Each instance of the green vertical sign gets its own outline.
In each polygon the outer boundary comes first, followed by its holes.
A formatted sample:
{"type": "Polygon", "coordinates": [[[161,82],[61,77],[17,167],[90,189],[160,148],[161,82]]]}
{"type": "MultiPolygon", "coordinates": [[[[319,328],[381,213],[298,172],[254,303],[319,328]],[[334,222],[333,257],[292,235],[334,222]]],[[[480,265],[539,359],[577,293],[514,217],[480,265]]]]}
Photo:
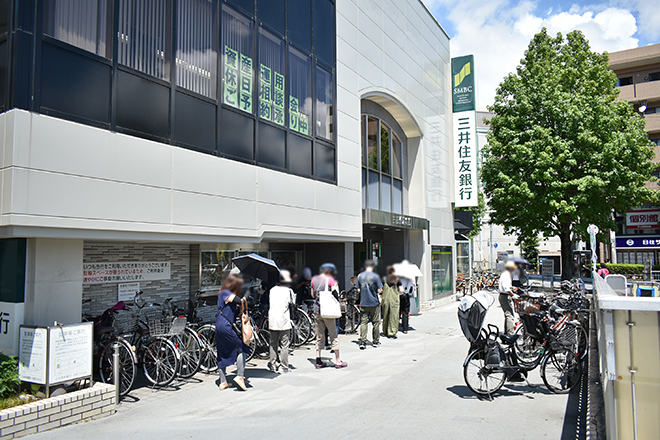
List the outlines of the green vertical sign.
{"type": "Polygon", "coordinates": [[[239,79],[238,70],[238,52],[225,45],[225,60],[224,83],[224,95],[223,100],[225,104],[235,107],[239,107],[238,94],[239,79]]]}
{"type": "Polygon", "coordinates": [[[259,95],[260,99],[259,106],[259,114],[262,119],[272,120],[273,116],[272,111],[272,70],[261,63],[260,68],[260,88],[259,95]]]}
{"type": "Polygon", "coordinates": [[[295,131],[300,131],[299,124],[299,102],[297,98],[290,96],[289,105],[289,128],[295,131]]]}
{"type": "Polygon", "coordinates": [[[475,111],[475,92],[474,69],[474,58],[472,54],[467,56],[458,57],[452,59],[452,76],[453,112],[456,113],[466,111],[475,111]]]}
{"type": "Polygon", "coordinates": [[[285,111],[284,76],[280,73],[273,71],[273,122],[283,126],[285,125],[285,111]]]}
{"type": "Polygon", "coordinates": [[[251,58],[241,54],[240,57],[240,109],[247,112],[252,113],[253,110],[252,105],[253,96],[252,92],[253,82],[253,67],[251,58]]]}

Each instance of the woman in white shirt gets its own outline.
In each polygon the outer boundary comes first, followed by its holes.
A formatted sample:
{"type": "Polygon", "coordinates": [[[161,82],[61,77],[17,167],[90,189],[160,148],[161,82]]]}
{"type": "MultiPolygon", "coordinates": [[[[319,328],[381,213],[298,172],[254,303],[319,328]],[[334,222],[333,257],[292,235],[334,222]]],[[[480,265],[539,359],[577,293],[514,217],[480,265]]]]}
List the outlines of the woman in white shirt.
{"type": "Polygon", "coordinates": [[[289,304],[295,304],[294,293],[290,287],[292,279],[289,272],[285,270],[281,270],[281,282],[270,290],[269,304],[270,356],[268,367],[271,372],[278,372],[277,362],[279,357],[279,371],[285,373],[289,371],[288,356],[290,341],[289,333],[292,326],[290,318],[289,304]]]}

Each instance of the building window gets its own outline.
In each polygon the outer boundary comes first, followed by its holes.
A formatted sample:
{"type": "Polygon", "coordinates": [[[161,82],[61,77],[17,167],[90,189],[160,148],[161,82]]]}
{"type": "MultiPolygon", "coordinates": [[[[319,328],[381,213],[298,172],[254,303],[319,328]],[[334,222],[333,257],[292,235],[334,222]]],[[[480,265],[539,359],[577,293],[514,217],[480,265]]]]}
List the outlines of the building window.
{"type": "Polygon", "coordinates": [[[168,33],[166,29],[168,2],[162,1],[155,2],[150,0],[119,0],[119,10],[118,63],[157,78],[169,80],[169,67],[167,61],[169,57],[166,53],[166,37],[168,33]]]}
{"type": "Polygon", "coordinates": [[[316,135],[328,140],[332,140],[333,136],[333,125],[332,121],[333,115],[333,78],[332,74],[323,68],[317,67],[316,70],[316,135]]]}
{"type": "Polygon", "coordinates": [[[310,125],[312,109],[312,89],[311,85],[312,71],[312,62],[311,58],[298,50],[290,46],[289,51],[289,124],[290,130],[306,135],[310,135],[310,125]]]}
{"type": "Polygon", "coordinates": [[[111,27],[108,24],[108,19],[111,15],[108,11],[108,0],[44,0],[44,34],[77,47],[104,57],[110,57],[110,38],[108,34],[111,27]]]}
{"type": "Polygon", "coordinates": [[[361,125],[362,129],[363,181],[363,208],[374,209],[401,214],[403,210],[402,150],[402,143],[399,136],[384,122],[373,116],[363,115],[361,125]]]}
{"type": "Polygon", "coordinates": [[[285,78],[284,74],[285,70],[285,44],[283,39],[260,27],[259,32],[260,73],[259,86],[259,114],[260,118],[273,122],[281,126],[285,126],[285,78]]]}
{"type": "Polygon", "coordinates": [[[254,55],[254,25],[252,21],[228,6],[224,4],[223,9],[222,38],[224,62],[223,85],[223,103],[251,114],[254,114],[253,97],[254,67],[253,63],[254,55]]]}
{"type": "Polygon", "coordinates": [[[621,77],[618,82],[618,86],[624,86],[633,84],[633,78],[631,77],[621,77]]]}
{"type": "Polygon", "coordinates": [[[651,81],[659,81],[660,79],[660,72],[655,72],[650,74],[649,73],[648,80],[651,81]]]}
{"type": "Polygon", "coordinates": [[[216,10],[217,3],[209,0],[177,0],[177,13],[176,82],[178,86],[210,98],[216,98],[217,75],[216,71],[217,61],[217,46],[214,38],[216,10]]]}

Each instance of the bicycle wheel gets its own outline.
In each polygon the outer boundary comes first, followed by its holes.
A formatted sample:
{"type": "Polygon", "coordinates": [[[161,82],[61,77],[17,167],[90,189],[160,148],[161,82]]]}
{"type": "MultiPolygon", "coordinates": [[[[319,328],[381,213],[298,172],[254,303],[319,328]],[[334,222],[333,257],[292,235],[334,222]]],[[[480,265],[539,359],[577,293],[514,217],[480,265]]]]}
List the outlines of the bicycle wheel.
{"type": "Polygon", "coordinates": [[[585,360],[587,356],[589,351],[589,338],[588,333],[582,325],[577,327],[578,352],[576,353],[581,360],[585,360]]]}
{"type": "Polygon", "coordinates": [[[346,334],[351,334],[356,332],[360,324],[360,313],[359,309],[356,305],[350,304],[346,306],[346,313],[341,316],[340,321],[340,326],[342,331],[346,334]]]}
{"type": "Polygon", "coordinates": [[[195,375],[199,370],[201,366],[203,354],[202,345],[201,341],[196,332],[187,326],[182,333],[173,337],[172,340],[180,353],[180,361],[181,363],[179,375],[181,378],[188,379],[195,375]]]}
{"type": "Polygon", "coordinates": [[[516,332],[519,336],[514,345],[514,349],[520,365],[526,367],[532,367],[543,353],[543,343],[536,338],[528,334],[525,330],[523,325],[521,325],[516,332]]]}
{"type": "Polygon", "coordinates": [[[308,340],[312,329],[311,322],[306,314],[300,313],[298,321],[292,323],[291,340],[291,346],[295,348],[299,347],[306,343],[308,340]]]}
{"type": "Polygon", "coordinates": [[[487,368],[485,362],[485,350],[476,350],[469,354],[464,365],[464,380],[469,389],[474,393],[481,396],[488,396],[498,391],[504,384],[506,377],[505,373],[500,371],[495,371],[491,368],[487,368]]]}
{"type": "Polygon", "coordinates": [[[217,345],[215,331],[215,325],[211,324],[207,324],[199,328],[197,333],[202,343],[202,360],[199,368],[205,373],[215,372],[218,368],[217,357],[217,345]]]}
{"type": "Polygon", "coordinates": [[[248,346],[248,351],[245,353],[246,357],[246,362],[248,362],[254,358],[257,352],[256,331],[255,332],[255,339],[254,337],[252,341],[248,346]]]}
{"type": "Polygon", "coordinates": [[[116,341],[119,345],[119,350],[120,392],[120,396],[126,396],[132,388],[136,374],[136,366],[132,354],[132,348],[125,340],[120,339],[109,341],[104,347],[101,353],[99,361],[99,371],[102,382],[111,384],[114,383],[113,366],[114,342],[116,341]]]}
{"type": "Polygon", "coordinates": [[[562,348],[556,351],[551,351],[543,360],[541,366],[541,376],[546,387],[555,394],[565,394],[570,392],[577,387],[580,382],[582,374],[582,363],[576,354],[571,350],[562,348]]]}
{"type": "Polygon", "coordinates": [[[150,382],[157,386],[167,386],[175,379],[180,369],[179,353],[174,344],[169,340],[162,337],[154,337],[148,343],[144,349],[142,357],[143,368],[145,375],[150,382]]]}
{"type": "Polygon", "coordinates": [[[255,332],[255,337],[256,347],[255,354],[257,358],[265,360],[269,359],[270,355],[270,331],[265,329],[260,329],[255,332]]]}

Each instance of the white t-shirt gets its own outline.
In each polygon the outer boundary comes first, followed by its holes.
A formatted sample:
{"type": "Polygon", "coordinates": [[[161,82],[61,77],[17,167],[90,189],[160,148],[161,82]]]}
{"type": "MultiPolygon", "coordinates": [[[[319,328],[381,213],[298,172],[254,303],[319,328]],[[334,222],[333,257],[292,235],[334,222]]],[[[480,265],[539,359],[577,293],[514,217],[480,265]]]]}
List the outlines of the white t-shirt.
{"type": "Polygon", "coordinates": [[[499,279],[499,292],[502,293],[508,293],[512,291],[512,277],[511,273],[507,270],[505,270],[501,275],[499,279]]]}
{"type": "Polygon", "coordinates": [[[520,281],[520,277],[521,273],[520,269],[516,269],[513,271],[512,278],[515,281],[520,281]]]}
{"type": "Polygon", "coordinates": [[[269,314],[269,330],[287,330],[291,329],[291,322],[289,312],[289,303],[295,302],[293,291],[289,287],[281,286],[275,286],[270,290],[269,299],[270,303],[269,314]]]}

